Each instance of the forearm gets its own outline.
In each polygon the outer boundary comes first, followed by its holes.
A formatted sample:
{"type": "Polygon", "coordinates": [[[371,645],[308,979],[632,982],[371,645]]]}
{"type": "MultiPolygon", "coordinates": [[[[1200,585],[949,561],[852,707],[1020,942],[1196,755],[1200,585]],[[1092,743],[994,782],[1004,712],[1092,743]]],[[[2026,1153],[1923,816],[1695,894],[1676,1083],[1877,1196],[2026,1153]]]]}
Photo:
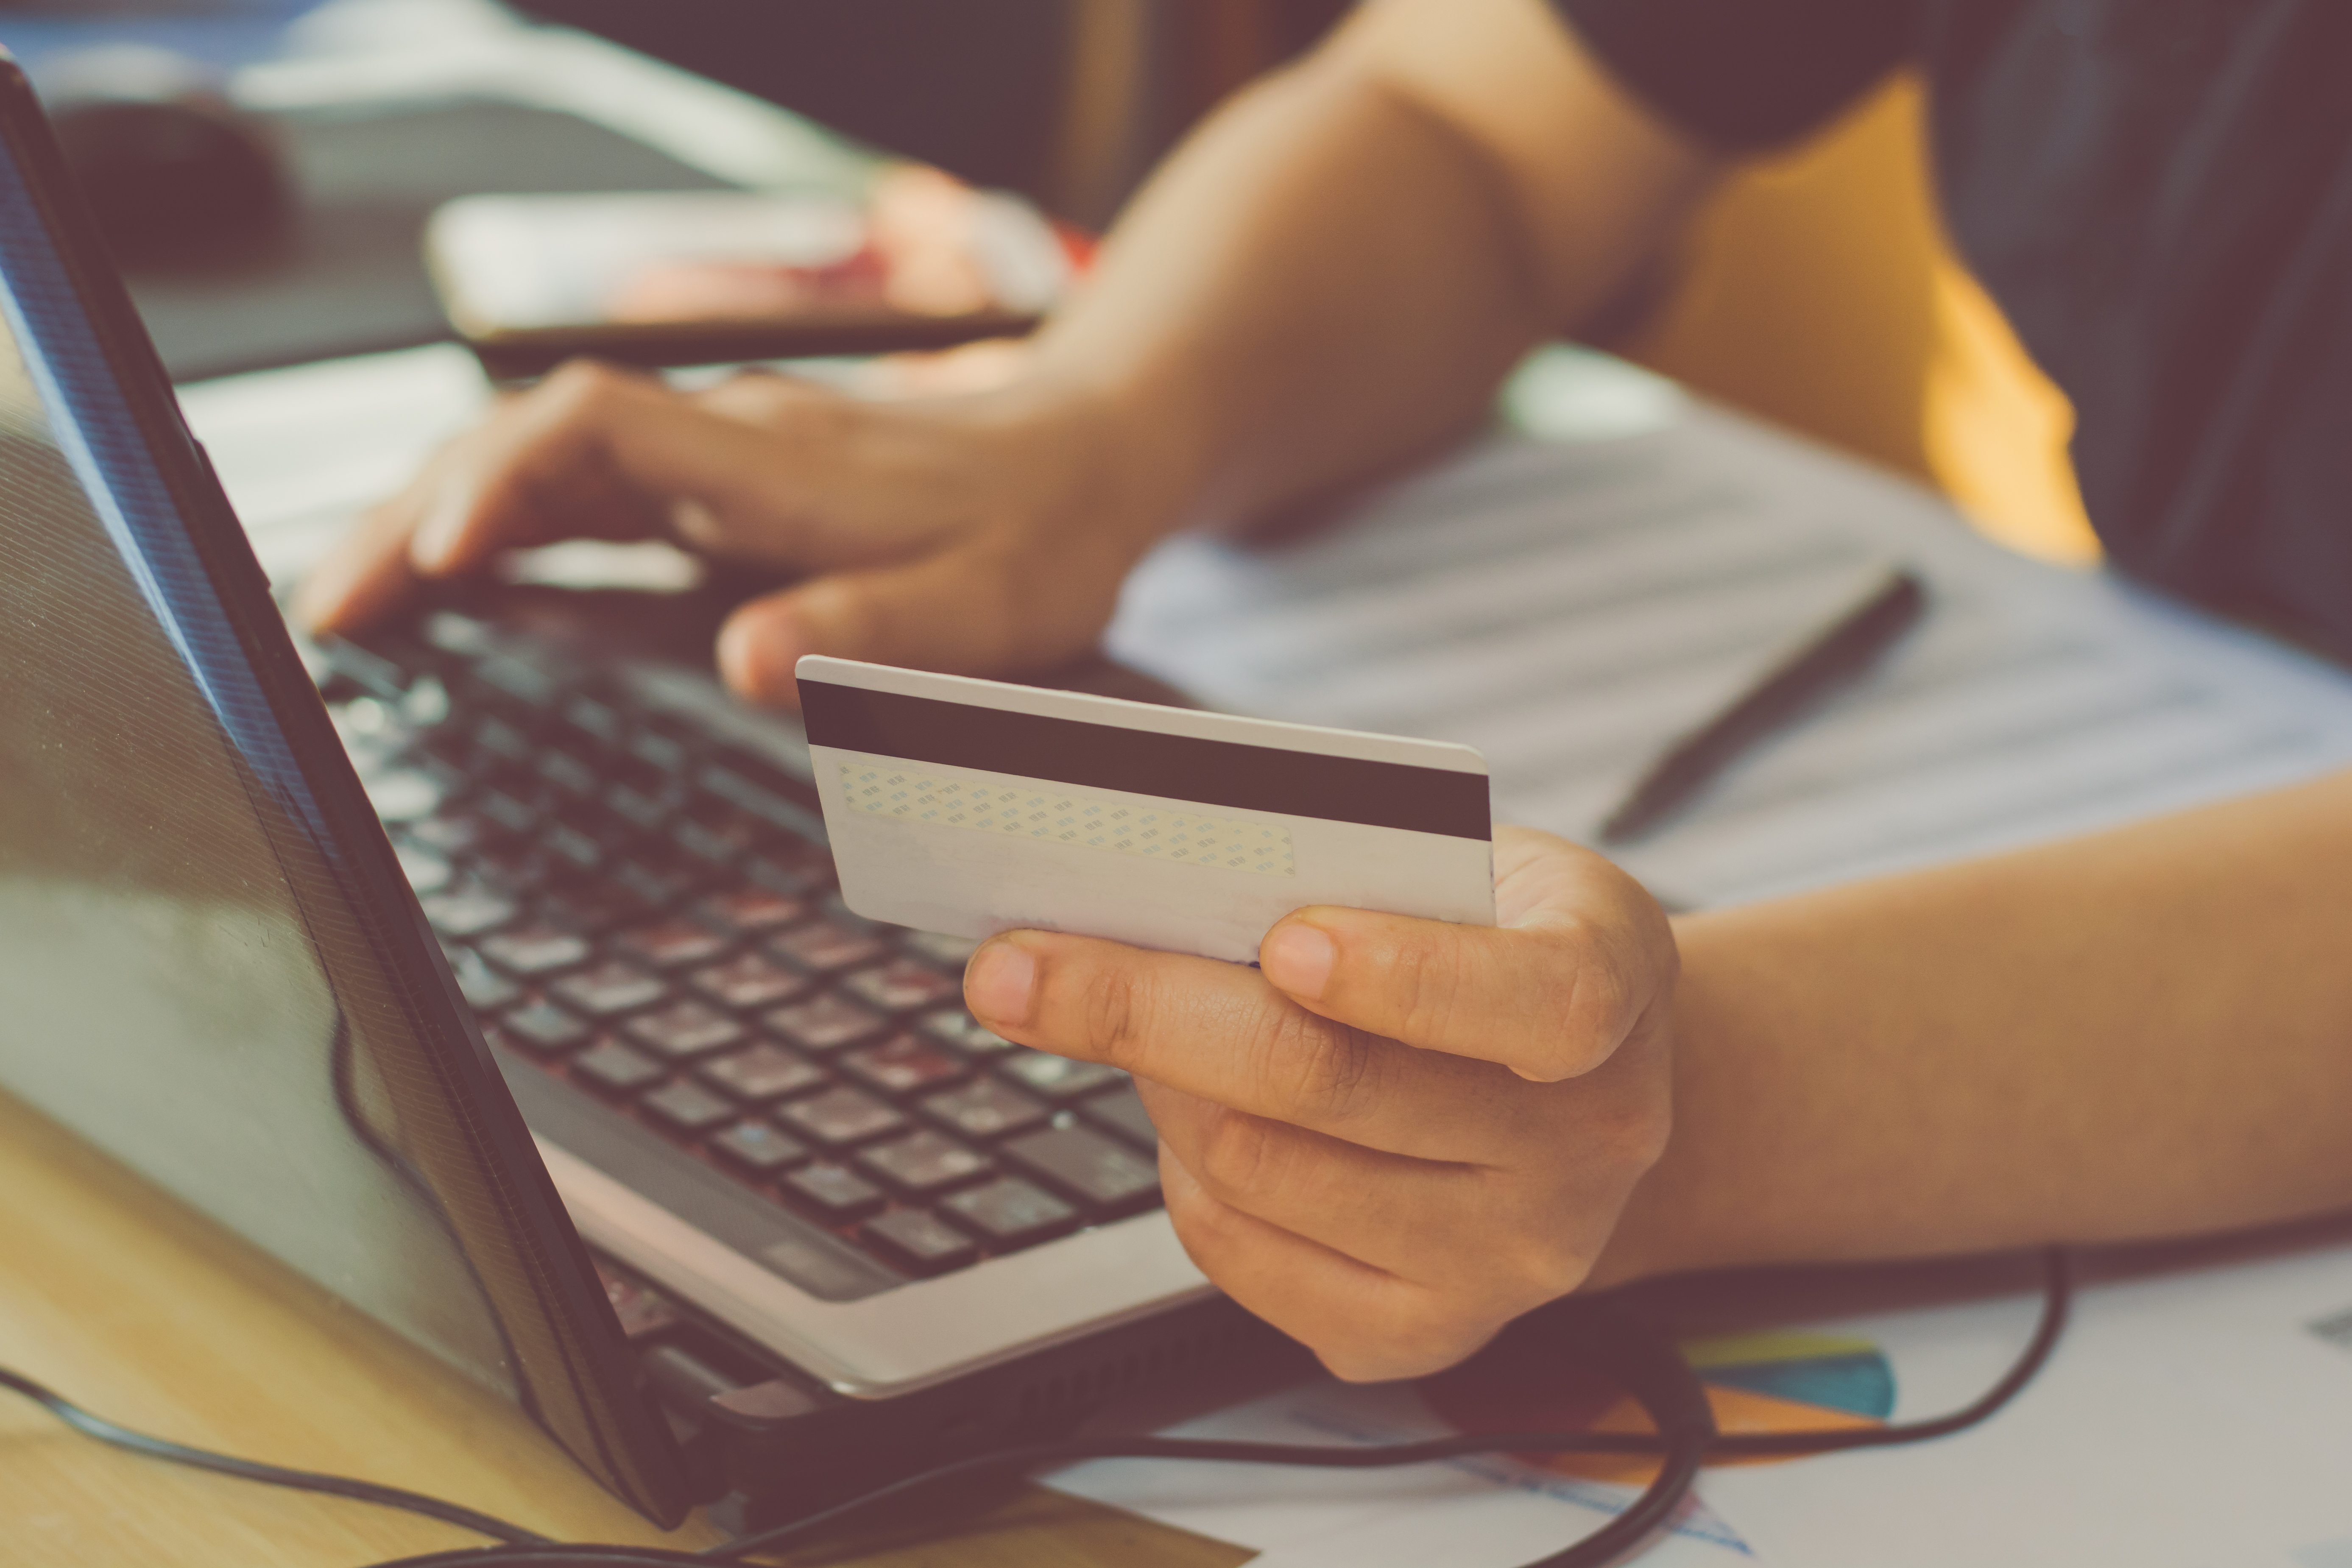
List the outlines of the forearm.
{"type": "Polygon", "coordinates": [[[1701,162],[1609,86],[1535,0],[1410,1],[1371,7],[1312,59],[1236,97],[1178,153],[1120,221],[1086,291],[1041,335],[1038,378],[1100,394],[1120,411],[1120,447],[1146,458],[1178,521],[1249,516],[1381,466],[1401,464],[1484,416],[1498,379],[1532,342],[1569,323],[1611,290],[1696,191],[1701,162]]]}
{"type": "Polygon", "coordinates": [[[1914,1256],[2065,1240],[2088,1242],[2217,1231],[2352,1205],[2352,775],[2053,847],[1682,921],[1675,1128],[1666,1154],[1635,1195],[1601,1278],[1759,1262],[1914,1256]]]}

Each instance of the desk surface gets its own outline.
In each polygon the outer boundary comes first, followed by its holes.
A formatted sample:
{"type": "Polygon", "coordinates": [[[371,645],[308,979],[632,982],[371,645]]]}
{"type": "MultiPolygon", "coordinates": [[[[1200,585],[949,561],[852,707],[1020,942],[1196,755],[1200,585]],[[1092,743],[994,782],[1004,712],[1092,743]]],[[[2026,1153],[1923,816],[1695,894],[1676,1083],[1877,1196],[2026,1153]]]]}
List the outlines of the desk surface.
{"type": "MultiPolygon", "coordinates": [[[[516,1411],[206,1224],[15,1101],[0,1103],[0,1361],[123,1425],[253,1458],[373,1479],[460,1502],[562,1539],[656,1543],[665,1536],[600,1490],[516,1411]]],[[[480,1542],[448,1526],[366,1505],[262,1487],[127,1455],[71,1432],[31,1403],[0,1393],[0,1557],[58,1566],[339,1568],[480,1542]]],[[[821,1559],[840,1568],[1233,1568],[1252,1553],[1032,1488],[946,1539],[821,1559]]],[[[667,1543],[700,1546],[719,1537],[698,1519],[667,1543]]]]}

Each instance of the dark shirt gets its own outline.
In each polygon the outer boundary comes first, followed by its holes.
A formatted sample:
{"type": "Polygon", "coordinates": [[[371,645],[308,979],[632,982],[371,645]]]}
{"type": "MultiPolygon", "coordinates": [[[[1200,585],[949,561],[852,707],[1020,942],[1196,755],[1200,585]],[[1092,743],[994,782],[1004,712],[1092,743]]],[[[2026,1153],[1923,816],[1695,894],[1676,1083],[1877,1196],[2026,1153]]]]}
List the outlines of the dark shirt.
{"type": "Polygon", "coordinates": [[[2208,605],[2278,624],[2352,661],[2352,0],[1554,0],[1607,68],[1668,121],[1726,151],[1766,147],[1813,130],[1899,65],[1916,65],[1929,86],[1937,184],[1958,248],[2077,414],[2073,456],[2087,510],[2117,567],[2208,605]]]}

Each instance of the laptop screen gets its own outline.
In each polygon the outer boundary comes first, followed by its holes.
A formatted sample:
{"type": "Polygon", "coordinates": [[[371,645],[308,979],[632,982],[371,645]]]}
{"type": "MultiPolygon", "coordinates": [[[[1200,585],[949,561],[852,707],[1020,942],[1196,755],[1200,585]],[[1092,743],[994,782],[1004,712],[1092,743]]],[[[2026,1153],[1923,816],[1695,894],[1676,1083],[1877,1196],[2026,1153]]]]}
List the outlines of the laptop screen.
{"type": "MultiPolygon", "coordinates": [[[[141,535],[158,522],[98,435],[61,421],[68,400],[37,321],[46,303],[22,286],[13,255],[0,279],[0,1084],[173,1194],[482,1381],[512,1394],[514,1376],[488,1304],[427,1194],[369,1125],[383,1095],[370,1070],[390,1043],[362,1037],[262,816],[268,811],[220,688],[208,684],[163,580],[189,566],[141,535]]],[[[22,229],[11,214],[2,245],[15,250],[22,229]]]]}
{"type": "Polygon", "coordinates": [[[68,236],[52,146],[22,79],[0,57],[0,1091],[74,1131],[193,1208],[484,1384],[524,1403],[582,1460],[648,1512],[673,1511],[667,1438],[650,1439],[617,1333],[516,1116],[463,1018],[242,541],[190,444],[111,272],[68,236]]]}

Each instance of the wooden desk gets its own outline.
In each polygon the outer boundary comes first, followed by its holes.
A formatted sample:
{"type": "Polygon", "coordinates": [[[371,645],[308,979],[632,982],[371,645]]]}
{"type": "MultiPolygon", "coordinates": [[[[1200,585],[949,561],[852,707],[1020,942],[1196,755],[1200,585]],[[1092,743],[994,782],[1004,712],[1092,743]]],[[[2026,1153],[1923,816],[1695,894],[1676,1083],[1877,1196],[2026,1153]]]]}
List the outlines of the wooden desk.
{"type": "MultiPolygon", "coordinates": [[[[459,1502],[560,1539],[701,1546],[719,1539],[700,1519],[667,1538],[600,1489],[518,1412],[189,1212],[19,1104],[0,1096],[0,1361],[105,1416],[157,1435],[257,1459],[372,1479],[459,1502]]],[[[0,1560],[71,1568],[352,1568],[382,1559],[483,1542],[449,1526],[368,1505],[263,1487],[125,1454],[72,1432],[33,1404],[0,1391],[0,1560]]],[[[1253,1553],[1031,1488],[947,1540],[844,1555],[830,1551],[793,1560],[871,1568],[1233,1568],[1253,1553]]]]}

